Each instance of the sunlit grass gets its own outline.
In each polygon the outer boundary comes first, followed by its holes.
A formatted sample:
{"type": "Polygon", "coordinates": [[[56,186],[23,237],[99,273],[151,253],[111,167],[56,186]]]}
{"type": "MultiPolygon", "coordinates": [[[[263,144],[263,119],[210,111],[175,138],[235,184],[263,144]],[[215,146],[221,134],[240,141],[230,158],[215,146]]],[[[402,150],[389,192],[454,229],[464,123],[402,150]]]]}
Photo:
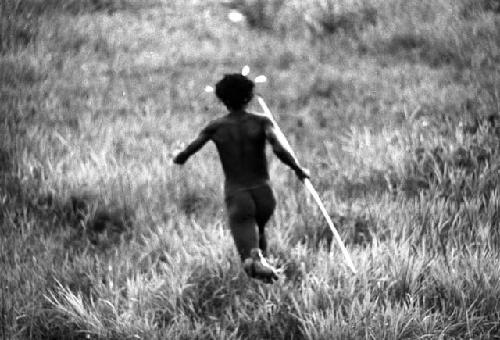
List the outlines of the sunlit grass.
{"type": "MultiPolygon", "coordinates": [[[[488,2],[452,1],[281,2],[235,1],[232,7],[247,18],[235,24],[226,17],[231,9],[214,2],[155,2],[153,7],[131,1],[91,1],[61,9],[56,1],[40,13],[32,0],[18,0],[26,11],[2,25],[0,67],[1,128],[0,165],[0,283],[0,338],[225,338],[393,339],[410,338],[494,338],[500,336],[498,228],[498,105],[498,9],[488,2]],[[248,279],[242,271],[225,219],[221,171],[214,146],[209,145],[181,168],[171,165],[171,156],[181,142],[187,142],[209,121],[225,110],[205,88],[214,84],[224,72],[239,72],[244,64],[268,79],[258,87],[303,164],[312,170],[312,179],[351,254],[359,274],[351,275],[317,208],[290,171],[269,154],[271,174],[279,205],[268,229],[271,261],[284,269],[282,279],[271,287],[248,279]],[[39,14],[36,27],[25,16],[39,14]]],[[[0,18],[6,19],[6,2],[0,18]]]]}

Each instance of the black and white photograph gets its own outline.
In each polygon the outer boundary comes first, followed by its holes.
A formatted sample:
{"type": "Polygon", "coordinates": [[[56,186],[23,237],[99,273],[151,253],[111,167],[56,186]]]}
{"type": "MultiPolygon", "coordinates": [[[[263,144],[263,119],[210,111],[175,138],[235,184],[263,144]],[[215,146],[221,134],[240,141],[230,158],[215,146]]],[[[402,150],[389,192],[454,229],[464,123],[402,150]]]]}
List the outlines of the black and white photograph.
{"type": "Polygon", "coordinates": [[[500,339],[500,0],[0,0],[0,340],[6,340],[265,339],[309,340],[500,339]]]}

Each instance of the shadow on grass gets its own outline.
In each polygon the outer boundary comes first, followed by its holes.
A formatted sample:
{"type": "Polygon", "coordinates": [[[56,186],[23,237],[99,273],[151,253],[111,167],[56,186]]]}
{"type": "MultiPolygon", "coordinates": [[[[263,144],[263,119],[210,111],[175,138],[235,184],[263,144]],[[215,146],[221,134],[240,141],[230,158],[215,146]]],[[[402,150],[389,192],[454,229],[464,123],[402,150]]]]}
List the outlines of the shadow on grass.
{"type": "Polygon", "coordinates": [[[14,163],[9,152],[0,149],[0,192],[2,196],[2,219],[4,232],[9,234],[18,230],[23,230],[28,225],[36,225],[38,229],[37,233],[50,233],[57,232],[62,228],[66,230],[63,246],[65,249],[82,250],[91,244],[100,250],[106,250],[119,244],[122,240],[130,237],[133,226],[134,212],[130,207],[120,206],[114,203],[106,204],[96,195],[87,192],[75,193],[68,198],[57,197],[52,191],[43,192],[40,186],[41,177],[34,173],[34,178],[27,180],[21,180],[13,173],[14,163]]]}
{"type": "Polygon", "coordinates": [[[115,208],[101,203],[95,196],[75,195],[69,198],[60,198],[49,192],[43,193],[36,180],[20,179],[14,175],[13,162],[8,152],[0,152],[0,233],[2,237],[1,246],[6,252],[0,256],[2,264],[8,274],[0,278],[0,290],[9,292],[3,307],[5,319],[0,321],[5,324],[7,337],[15,333],[23,337],[35,339],[87,339],[82,327],[73,323],[72,320],[66,320],[66,315],[55,309],[44,297],[49,291],[59,291],[57,287],[64,286],[87,305],[98,300],[101,291],[108,283],[109,274],[106,270],[107,264],[102,261],[102,257],[95,254],[112,252],[123,242],[128,240],[133,226],[133,212],[126,208],[115,208]],[[20,305],[15,298],[24,297],[31,292],[30,300],[23,300],[32,306],[20,305]],[[84,254],[80,258],[76,254],[84,254]]]}
{"type": "MultiPolygon", "coordinates": [[[[462,12],[469,14],[462,16],[468,18],[451,24],[447,28],[429,30],[430,26],[422,30],[413,28],[397,31],[389,36],[380,37],[370,41],[362,41],[359,46],[359,52],[363,54],[368,53],[379,60],[382,65],[401,61],[405,62],[426,64],[434,68],[446,66],[451,66],[459,71],[474,67],[479,61],[484,64],[498,62],[498,58],[493,51],[498,48],[498,41],[493,38],[496,34],[495,25],[482,18],[489,12],[498,13],[498,5],[485,5],[481,8],[477,6],[473,6],[469,9],[462,8],[462,12]],[[482,56],[478,56],[481,50],[482,56]]],[[[492,21],[497,24],[498,19],[492,21]]]]}
{"type": "Polygon", "coordinates": [[[413,32],[397,33],[386,41],[381,41],[375,49],[378,56],[382,63],[386,63],[388,55],[393,60],[400,60],[409,61],[413,63],[423,62],[432,67],[438,67],[446,65],[453,65],[459,68],[465,67],[466,60],[457,48],[444,43],[440,43],[430,39],[427,35],[423,35],[413,32]]]}

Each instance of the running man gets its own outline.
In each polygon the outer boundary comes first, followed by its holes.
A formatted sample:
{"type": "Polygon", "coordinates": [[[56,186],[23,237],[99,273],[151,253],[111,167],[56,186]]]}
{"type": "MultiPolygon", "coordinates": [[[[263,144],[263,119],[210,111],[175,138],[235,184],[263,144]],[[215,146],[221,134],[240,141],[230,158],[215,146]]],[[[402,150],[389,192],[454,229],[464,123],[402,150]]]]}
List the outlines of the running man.
{"type": "Polygon", "coordinates": [[[278,278],[276,270],[265,259],[267,244],[265,233],[265,225],[273,214],[276,204],[270,181],[265,149],[268,140],[278,158],[292,169],[301,181],[309,177],[308,171],[300,165],[287,145],[280,138],[271,120],[265,116],[247,112],[246,107],[253,97],[254,82],[240,74],[227,74],[216,85],[216,95],[228,109],[228,114],[209,123],[200,133],[196,139],[174,158],[174,163],[181,165],[185,163],[189,157],[198,151],[209,141],[215,142],[225,177],[224,193],[230,228],[237,249],[243,263],[244,270],[250,276],[270,283],[278,278]]]}

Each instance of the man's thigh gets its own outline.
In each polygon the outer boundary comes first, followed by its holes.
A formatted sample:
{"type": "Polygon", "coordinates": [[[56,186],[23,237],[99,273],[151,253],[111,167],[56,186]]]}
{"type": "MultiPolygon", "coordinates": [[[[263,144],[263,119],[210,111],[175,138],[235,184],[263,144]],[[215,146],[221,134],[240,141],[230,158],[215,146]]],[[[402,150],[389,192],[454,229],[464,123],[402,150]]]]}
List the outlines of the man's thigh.
{"type": "Polygon", "coordinates": [[[239,254],[242,260],[249,258],[251,249],[259,247],[259,240],[255,217],[255,205],[251,195],[248,191],[243,190],[232,194],[226,198],[227,210],[230,228],[239,254]]]}
{"type": "Polygon", "coordinates": [[[268,185],[264,185],[251,190],[253,200],[255,205],[255,216],[257,223],[261,224],[267,222],[272,215],[276,206],[276,202],[272,188],[268,185]]]}
{"type": "Polygon", "coordinates": [[[250,193],[246,190],[241,190],[232,193],[225,198],[226,205],[227,209],[227,213],[230,221],[241,222],[241,221],[254,220],[255,218],[256,207],[253,199],[250,193]]]}

